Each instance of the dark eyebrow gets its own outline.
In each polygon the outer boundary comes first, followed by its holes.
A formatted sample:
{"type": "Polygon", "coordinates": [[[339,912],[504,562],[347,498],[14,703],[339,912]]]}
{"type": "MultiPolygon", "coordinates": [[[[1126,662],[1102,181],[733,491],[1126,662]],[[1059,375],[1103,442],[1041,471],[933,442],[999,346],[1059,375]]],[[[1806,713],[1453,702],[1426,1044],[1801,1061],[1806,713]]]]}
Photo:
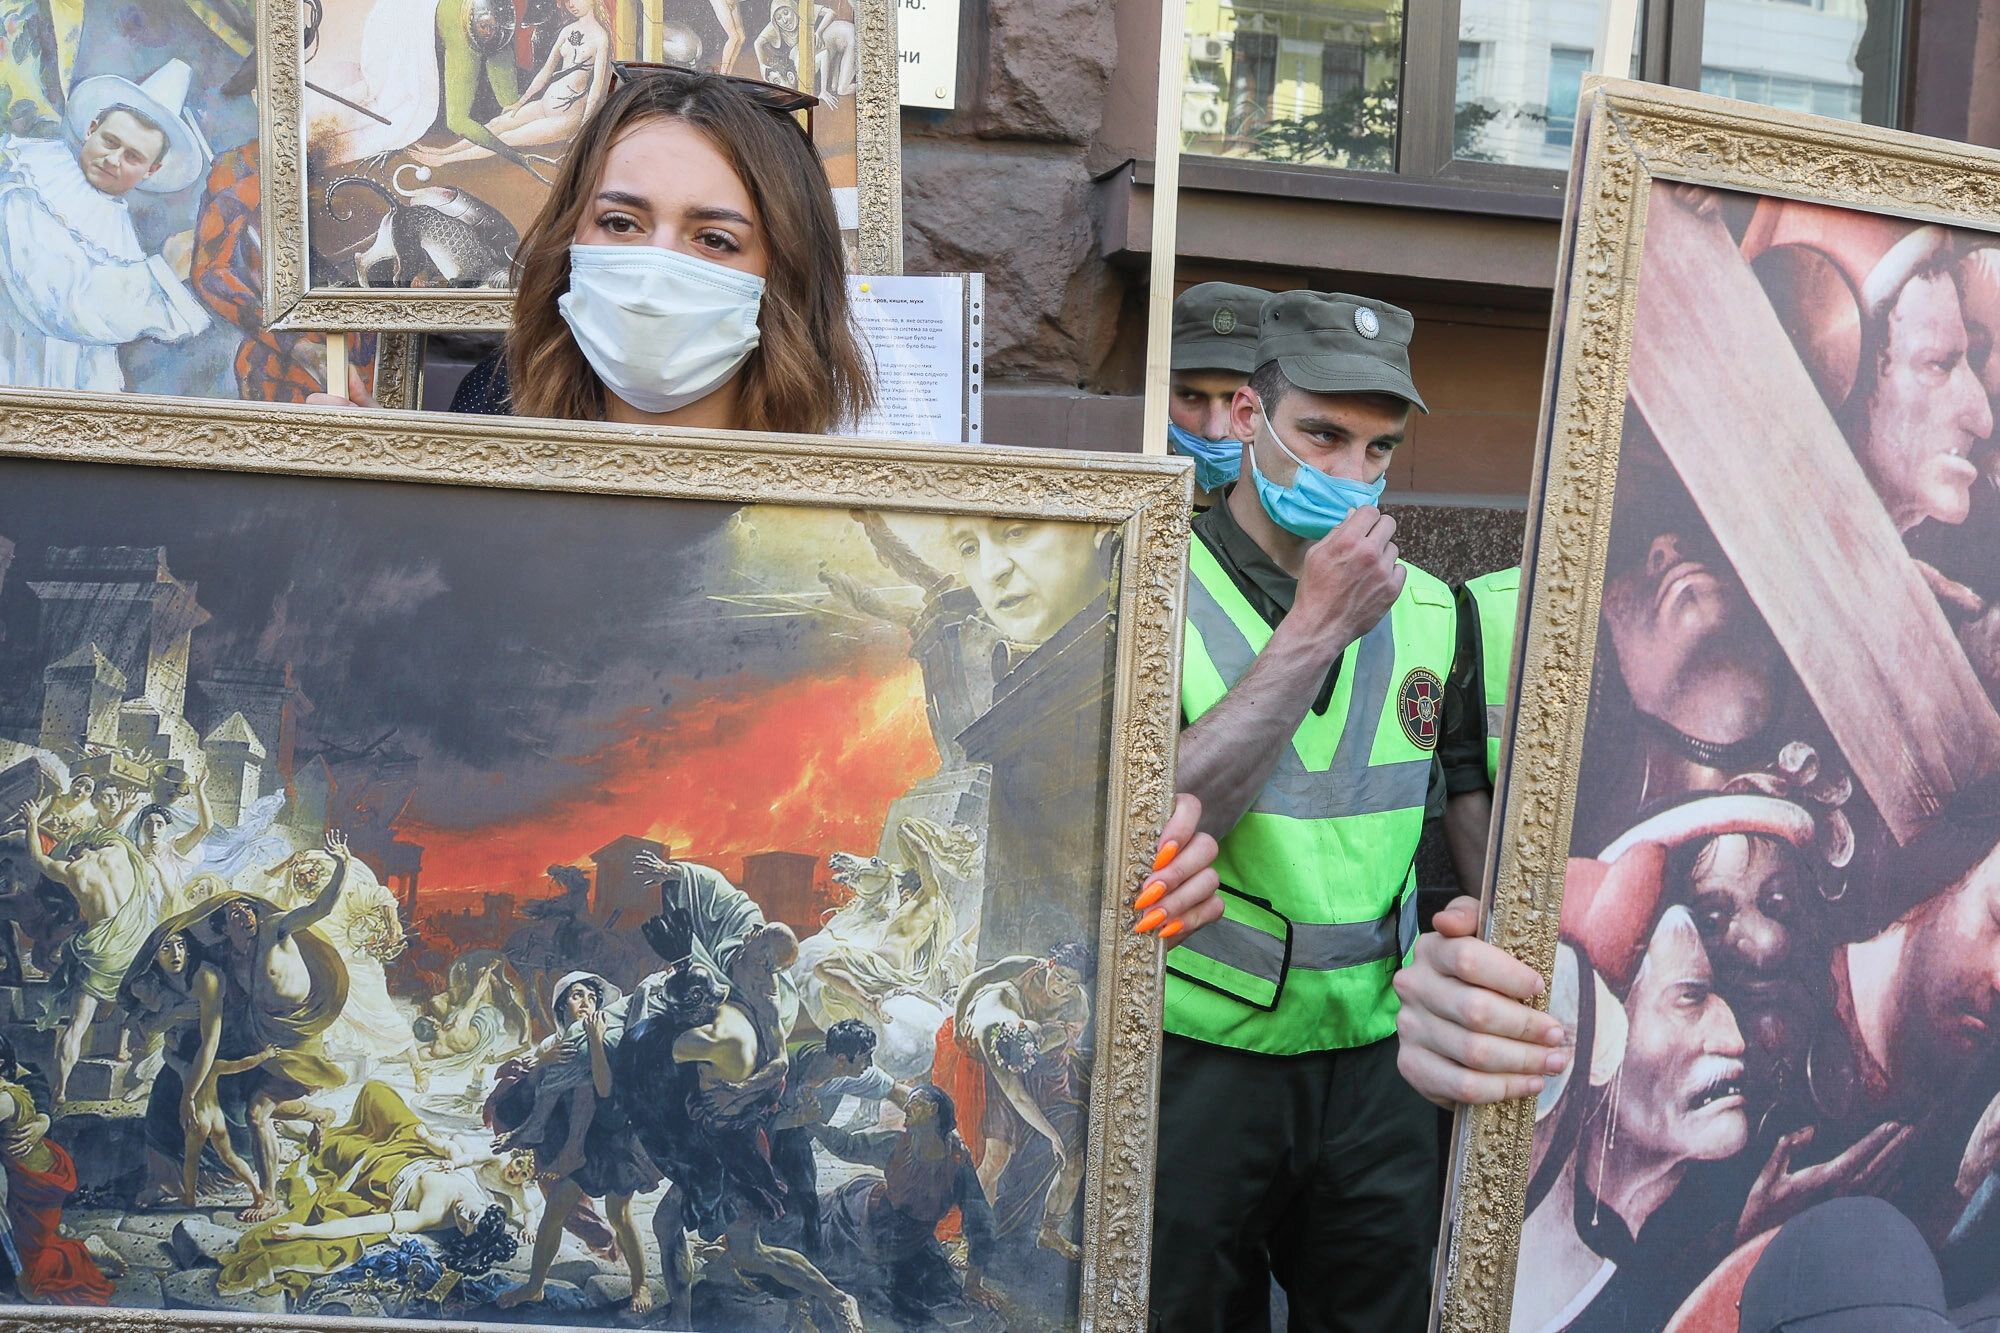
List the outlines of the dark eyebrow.
{"type": "Polygon", "coordinates": [[[725,221],[736,222],[747,227],[754,227],[753,219],[733,209],[712,206],[688,209],[687,217],[709,221],[725,221]]]}
{"type": "Polygon", "coordinates": [[[1305,432],[1335,435],[1344,439],[1352,437],[1352,431],[1342,424],[1331,419],[1314,417],[1310,415],[1302,415],[1294,424],[1295,428],[1305,432]]]}
{"type": "MultiPolygon", "coordinates": [[[[713,206],[690,208],[687,213],[688,217],[696,220],[734,222],[746,227],[755,227],[752,219],[735,210],[724,207],[713,206]]],[[[600,192],[597,196],[598,201],[652,212],[653,206],[651,199],[624,191],[609,190],[600,192]]]]}
{"type": "MultiPolygon", "coordinates": [[[[1295,424],[1297,429],[1308,432],[1330,434],[1342,440],[1354,439],[1354,433],[1346,426],[1331,419],[1302,416],[1295,424]]],[[[1404,442],[1407,428],[1398,431],[1385,433],[1374,437],[1367,442],[1372,446],[1386,446],[1392,448],[1404,442]]]]}

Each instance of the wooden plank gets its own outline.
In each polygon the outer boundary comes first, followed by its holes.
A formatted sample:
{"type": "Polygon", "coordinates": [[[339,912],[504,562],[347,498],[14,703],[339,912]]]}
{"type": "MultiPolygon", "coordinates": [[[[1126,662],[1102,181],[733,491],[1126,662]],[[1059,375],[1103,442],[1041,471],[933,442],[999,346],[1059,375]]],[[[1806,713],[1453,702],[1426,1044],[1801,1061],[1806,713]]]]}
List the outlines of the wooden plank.
{"type": "Polygon", "coordinates": [[[1181,132],[1182,84],[1186,65],[1184,0],[1161,0],[1154,185],[1152,195],[1150,283],[1141,453],[1166,454],[1168,392],[1175,271],[1181,132]]]}
{"type": "Polygon", "coordinates": [[[1629,390],[1893,835],[1904,843],[1934,820],[1946,800],[2000,766],[2000,720],[1899,536],[1793,348],[1757,279],[1717,215],[1702,216],[1668,184],[1655,183],[1649,199],[1629,377],[1629,390]]]}
{"type": "Polygon", "coordinates": [[[349,394],[349,364],[347,338],[344,333],[336,332],[325,334],[327,375],[326,392],[345,399],[349,394]]]}
{"type": "Polygon", "coordinates": [[[1625,79],[1633,76],[1632,60],[1639,17],[1639,0],[1606,0],[1595,65],[1596,72],[1612,78],[1625,79]]]}

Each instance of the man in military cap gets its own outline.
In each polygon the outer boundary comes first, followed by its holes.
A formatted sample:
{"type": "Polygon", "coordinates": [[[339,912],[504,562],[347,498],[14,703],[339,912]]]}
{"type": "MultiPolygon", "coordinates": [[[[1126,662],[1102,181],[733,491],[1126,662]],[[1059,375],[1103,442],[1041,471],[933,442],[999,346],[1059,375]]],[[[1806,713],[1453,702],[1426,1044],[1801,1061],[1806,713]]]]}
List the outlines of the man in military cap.
{"type": "Polygon", "coordinates": [[[1169,451],[1196,460],[1196,510],[1213,506],[1224,487],[1238,478],[1242,442],[1231,435],[1234,398],[1256,366],[1260,311],[1269,294],[1261,289],[1223,282],[1207,282],[1188,288],[1174,302],[1169,393],[1169,451]]]}
{"type": "Polygon", "coordinates": [[[1295,1327],[1406,1330],[1424,1326],[1439,1212],[1435,1113],[1397,1074],[1392,979],[1416,937],[1414,857],[1434,788],[1444,680],[1453,666],[1455,603],[1445,584],[1398,561],[1394,522],[1376,509],[1392,454],[1421,399],[1409,375],[1410,314],[1391,305],[1347,295],[1293,290],[1264,303],[1254,373],[1232,398],[1228,434],[1244,442],[1244,479],[1193,524],[1178,785],[1202,800],[1202,829],[1216,837],[1225,916],[1169,952],[1151,1307],[1162,1331],[1267,1326],[1271,1277],[1286,1287],[1295,1327]]]}

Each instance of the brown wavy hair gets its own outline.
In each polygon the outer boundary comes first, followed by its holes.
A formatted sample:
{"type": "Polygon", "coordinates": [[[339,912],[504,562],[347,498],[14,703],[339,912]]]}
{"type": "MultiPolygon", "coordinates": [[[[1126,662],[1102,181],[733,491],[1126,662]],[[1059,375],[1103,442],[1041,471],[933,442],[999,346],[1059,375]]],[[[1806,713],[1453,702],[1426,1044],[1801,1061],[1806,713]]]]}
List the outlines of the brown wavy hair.
{"type": "Polygon", "coordinates": [[[816,435],[861,418],[874,402],[868,361],[851,323],[843,249],[830,188],[818,154],[797,122],[762,106],[736,85],[712,75],[676,70],[652,70],[621,81],[576,136],[546,203],[518,245],[515,322],[505,344],[510,397],[518,415],[594,421],[606,415],[606,390],[577,345],[556,304],[570,286],[569,247],[594,196],[610,150],[625,134],[651,121],[678,118],[706,136],[743,181],[764,231],[769,268],[758,320],[762,339],[740,372],[741,427],[753,430],[816,435]]]}

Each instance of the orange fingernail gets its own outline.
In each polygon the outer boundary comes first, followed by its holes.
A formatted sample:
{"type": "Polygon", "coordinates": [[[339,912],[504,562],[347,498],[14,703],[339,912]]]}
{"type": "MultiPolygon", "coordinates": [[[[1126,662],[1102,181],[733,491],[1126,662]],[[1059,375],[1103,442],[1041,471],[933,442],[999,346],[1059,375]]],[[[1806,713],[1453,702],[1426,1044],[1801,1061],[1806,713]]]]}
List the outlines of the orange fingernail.
{"type": "Polygon", "coordinates": [[[1146,913],[1134,927],[1136,933],[1148,933],[1158,927],[1168,918],[1163,909],[1156,907],[1146,913]]]}
{"type": "Polygon", "coordinates": [[[1162,881],[1153,881],[1146,886],[1135,900],[1134,909],[1142,912],[1151,907],[1166,893],[1166,887],[1162,881]]]}
{"type": "Polygon", "coordinates": [[[1156,872],[1164,868],[1172,861],[1179,851],[1179,844],[1172,842],[1167,842],[1160,847],[1152,868],[1156,872]]]}
{"type": "Polygon", "coordinates": [[[1163,940],[1171,938],[1182,932],[1185,928],[1185,922],[1176,920],[1169,923],[1159,931],[1158,937],[1163,940]]]}

